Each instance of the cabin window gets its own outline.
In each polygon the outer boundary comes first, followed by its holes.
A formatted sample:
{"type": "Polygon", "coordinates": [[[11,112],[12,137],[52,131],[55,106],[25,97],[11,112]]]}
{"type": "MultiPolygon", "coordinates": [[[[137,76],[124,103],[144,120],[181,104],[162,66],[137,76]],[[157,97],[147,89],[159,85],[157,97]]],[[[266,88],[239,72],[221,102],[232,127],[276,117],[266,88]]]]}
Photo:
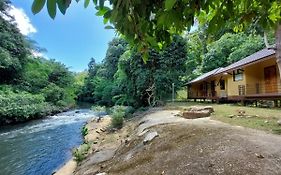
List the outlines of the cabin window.
{"type": "Polygon", "coordinates": [[[243,80],[243,70],[239,69],[235,71],[233,71],[233,81],[239,81],[243,80]]]}
{"type": "Polygon", "coordinates": [[[220,90],[225,90],[225,80],[220,80],[220,90]]]}

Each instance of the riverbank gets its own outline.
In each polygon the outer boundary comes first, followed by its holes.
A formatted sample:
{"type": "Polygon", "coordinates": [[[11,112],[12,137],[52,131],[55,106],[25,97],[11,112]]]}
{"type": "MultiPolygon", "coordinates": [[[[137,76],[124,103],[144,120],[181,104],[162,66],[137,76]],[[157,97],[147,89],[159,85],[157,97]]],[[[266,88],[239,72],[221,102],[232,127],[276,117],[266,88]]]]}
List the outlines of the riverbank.
{"type": "MultiPolygon", "coordinates": [[[[86,159],[79,163],[74,173],[76,175],[83,175],[103,173],[108,175],[153,174],[223,174],[280,174],[281,158],[281,137],[277,135],[271,134],[263,131],[230,125],[219,121],[213,120],[210,117],[198,119],[185,119],[178,116],[179,110],[173,110],[161,108],[154,108],[126,122],[122,129],[112,132],[102,131],[95,129],[89,130],[89,136],[96,141],[86,159]]],[[[91,123],[93,126],[97,123],[91,123]]]]}
{"type": "MultiPolygon", "coordinates": [[[[0,126],[9,126],[26,123],[34,120],[38,120],[46,118],[46,117],[54,115],[72,110],[74,110],[76,106],[74,105],[70,105],[66,107],[57,107],[47,104],[44,109],[42,106],[42,109],[38,111],[36,112],[38,113],[33,114],[33,116],[26,117],[20,116],[14,117],[16,116],[10,117],[0,117],[0,126]]],[[[22,109],[17,113],[23,113],[21,112],[25,110],[23,109],[22,109]]],[[[1,108],[0,110],[2,110],[1,108]]]]}
{"type": "MultiPolygon", "coordinates": [[[[87,121],[87,122],[84,127],[87,128],[88,133],[85,137],[84,135],[84,143],[86,143],[90,146],[89,150],[87,154],[88,155],[92,154],[99,147],[101,147],[106,140],[105,139],[105,134],[106,128],[110,125],[111,119],[112,118],[108,116],[104,116],[98,121],[99,120],[95,117],[87,121]]],[[[73,157],[60,168],[56,171],[55,175],[72,175],[77,168],[78,165],[81,165],[81,162],[77,163],[77,160],[76,162],[75,157],[73,157]]],[[[79,148],[80,147],[76,148],[79,149],[79,148]]]]}

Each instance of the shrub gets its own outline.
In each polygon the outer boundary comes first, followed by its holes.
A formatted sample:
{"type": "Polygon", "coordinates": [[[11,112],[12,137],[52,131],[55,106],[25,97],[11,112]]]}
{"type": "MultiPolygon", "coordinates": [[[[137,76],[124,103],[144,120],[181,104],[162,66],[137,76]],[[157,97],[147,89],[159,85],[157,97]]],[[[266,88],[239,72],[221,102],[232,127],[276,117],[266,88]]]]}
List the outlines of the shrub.
{"type": "Polygon", "coordinates": [[[81,132],[84,138],[88,133],[88,128],[86,126],[83,126],[82,130],[81,128],[81,132]]]}
{"type": "Polygon", "coordinates": [[[64,89],[63,89],[52,83],[50,84],[42,90],[42,92],[44,95],[46,101],[54,104],[57,105],[58,103],[58,101],[60,106],[61,101],[60,103],[59,101],[64,100],[65,96],[65,94],[64,89]]]}
{"type": "Polygon", "coordinates": [[[88,153],[89,148],[90,150],[90,145],[88,144],[83,144],[79,146],[80,147],[74,149],[72,153],[75,161],[79,162],[78,163],[85,159],[88,153]]]}
{"type": "Polygon", "coordinates": [[[65,101],[61,100],[60,100],[56,102],[56,105],[59,107],[64,108],[70,105],[65,101]]]}
{"type": "Polygon", "coordinates": [[[111,126],[114,128],[118,128],[118,129],[122,128],[124,120],[124,113],[115,111],[115,113],[114,111],[112,115],[111,126]]]}
{"type": "Polygon", "coordinates": [[[126,108],[127,107],[123,106],[116,105],[111,108],[110,109],[110,113],[114,114],[115,113],[123,113],[124,117],[125,116],[125,112],[126,108]]]}
{"type": "Polygon", "coordinates": [[[125,110],[125,118],[130,118],[134,116],[132,114],[136,111],[135,108],[134,108],[131,106],[127,106],[125,110]]]}
{"type": "Polygon", "coordinates": [[[106,111],[106,107],[104,106],[92,106],[91,109],[92,110],[96,112],[105,112],[106,111]]]}
{"type": "Polygon", "coordinates": [[[107,112],[107,108],[104,106],[92,106],[91,109],[92,110],[95,112],[96,112],[97,116],[99,117],[106,114],[107,112]]]}
{"type": "Polygon", "coordinates": [[[0,87],[0,124],[10,123],[21,122],[32,119],[37,118],[44,116],[49,115],[55,112],[59,112],[60,108],[57,107],[51,104],[52,103],[45,102],[44,96],[41,94],[34,95],[23,91],[15,92],[11,88],[5,87],[0,87]]]}
{"type": "Polygon", "coordinates": [[[132,115],[135,111],[135,109],[131,106],[121,106],[117,105],[115,106],[110,109],[110,113],[116,113],[114,112],[121,113],[122,113],[124,117],[124,118],[128,118],[132,117],[132,115]]]}

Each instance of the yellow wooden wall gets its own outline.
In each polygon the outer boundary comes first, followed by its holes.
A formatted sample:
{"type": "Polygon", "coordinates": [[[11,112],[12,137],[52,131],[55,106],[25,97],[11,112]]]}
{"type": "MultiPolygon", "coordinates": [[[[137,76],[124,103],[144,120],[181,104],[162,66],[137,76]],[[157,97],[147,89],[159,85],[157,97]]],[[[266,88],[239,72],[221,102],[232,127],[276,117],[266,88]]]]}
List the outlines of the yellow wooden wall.
{"type": "Polygon", "coordinates": [[[237,96],[239,95],[239,91],[238,86],[241,85],[246,85],[246,77],[244,72],[243,74],[243,80],[235,81],[233,81],[233,76],[228,74],[229,75],[225,75],[225,76],[227,80],[227,95],[230,96],[237,96]]]}
{"type": "MultiPolygon", "coordinates": [[[[260,86],[261,92],[259,93],[265,93],[264,80],[264,68],[269,66],[276,65],[277,75],[278,89],[280,93],[281,91],[281,82],[278,68],[276,64],[276,58],[271,58],[242,68],[240,68],[244,70],[243,75],[243,80],[235,81],[233,81],[233,76],[229,74],[220,74],[209,78],[205,80],[203,80],[208,82],[208,93],[207,97],[211,95],[211,91],[210,84],[212,80],[215,80],[215,90],[217,94],[218,97],[222,97],[222,95],[233,96],[239,96],[239,90],[238,86],[240,85],[244,85],[246,89],[245,89],[247,94],[247,92],[252,93],[254,93],[256,89],[256,83],[259,83],[261,87],[260,86]],[[224,90],[220,90],[219,79],[224,79],[226,84],[225,85],[226,89],[224,90]]],[[[201,96],[204,95],[200,93],[200,84],[204,82],[198,82],[193,84],[192,83],[191,89],[193,96],[201,96]]],[[[232,70],[230,73],[233,74],[232,70]]]]}
{"type": "MultiPolygon", "coordinates": [[[[227,82],[228,96],[237,96],[239,95],[239,91],[238,86],[241,85],[245,85],[246,89],[246,93],[255,93],[256,83],[259,83],[261,87],[260,86],[261,92],[259,93],[265,93],[264,80],[264,68],[267,67],[271,66],[276,65],[276,60],[275,58],[271,58],[261,62],[258,62],[255,64],[250,65],[243,68],[244,72],[243,73],[243,80],[239,81],[233,81],[233,76],[231,75],[227,75],[227,82]]],[[[278,69],[276,66],[277,74],[278,88],[280,92],[281,86],[281,85],[279,73],[278,69]]]]}
{"type": "Polygon", "coordinates": [[[259,93],[265,93],[264,80],[264,68],[271,66],[276,66],[277,76],[278,89],[280,92],[281,87],[280,86],[280,77],[278,68],[276,64],[276,58],[270,58],[270,59],[260,62],[259,62],[256,64],[251,65],[245,68],[246,80],[248,91],[252,92],[252,90],[253,86],[257,83],[259,83],[261,87],[261,92],[259,93]]]}

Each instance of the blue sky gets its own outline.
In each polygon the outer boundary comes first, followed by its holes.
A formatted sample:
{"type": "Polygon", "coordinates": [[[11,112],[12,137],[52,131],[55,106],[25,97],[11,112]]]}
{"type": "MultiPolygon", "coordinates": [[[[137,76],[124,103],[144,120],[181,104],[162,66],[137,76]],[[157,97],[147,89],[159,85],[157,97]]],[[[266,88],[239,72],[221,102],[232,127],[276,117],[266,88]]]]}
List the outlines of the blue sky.
{"type": "Polygon", "coordinates": [[[16,9],[22,9],[29,19],[32,28],[28,35],[32,39],[38,42],[40,46],[47,49],[49,51],[45,55],[49,58],[53,58],[63,63],[73,71],[81,71],[87,68],[87,65],[91,57],[95,58],[99,63],[105,56],[108,44],[116,34],[113,30],[108,30],[104,29],[103,18],[95,16],[96,11],[92,3],[86,10],[83,6],[83,0],[77,4],[74,0],[64,17],[58,10],[55,20],[53,20],[48,16],[46,6],[38,15],[33,15],[31,11],[32,0],[11,0],[16,9]]]}

